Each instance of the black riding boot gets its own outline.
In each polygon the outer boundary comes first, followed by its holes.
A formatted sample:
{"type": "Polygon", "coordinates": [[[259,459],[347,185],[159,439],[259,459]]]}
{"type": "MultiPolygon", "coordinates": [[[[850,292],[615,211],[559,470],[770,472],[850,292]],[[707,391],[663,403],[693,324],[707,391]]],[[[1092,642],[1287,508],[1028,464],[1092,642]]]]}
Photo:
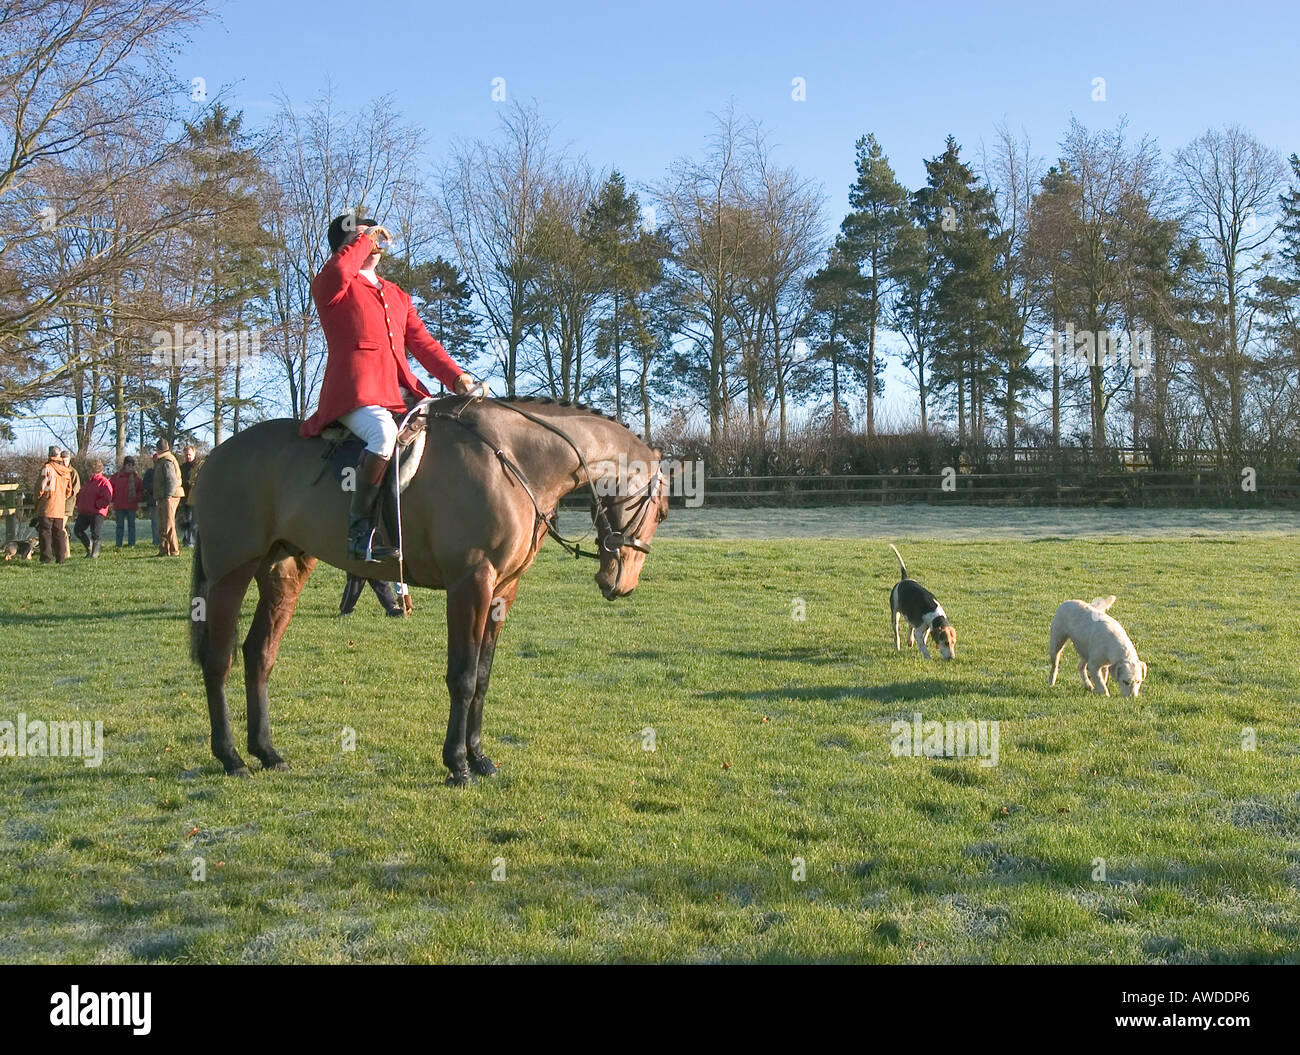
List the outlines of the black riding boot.
{"type": "Polygon", "coordinates": [[[366,562],[380,562],[397,557],[399,553],[395,547],[373,545],[374,527],[374,513],[381,493],[383,479],[390,461],[368,451],[363,451],[358,463],[350,511],[347,555],[349,559],[366,562]]]}

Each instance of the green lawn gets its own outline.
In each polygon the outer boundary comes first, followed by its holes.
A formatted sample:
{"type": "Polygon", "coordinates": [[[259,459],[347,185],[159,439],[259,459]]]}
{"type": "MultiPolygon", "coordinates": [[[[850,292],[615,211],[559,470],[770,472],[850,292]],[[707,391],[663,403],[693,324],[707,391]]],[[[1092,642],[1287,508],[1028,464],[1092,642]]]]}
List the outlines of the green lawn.
{"type": "MultiPolygon", "coordinates": [[[[485,745],[503,773],[470,789],[444,788],[440,751],[447,715],[442,596],[418,590],[411,621],[386,620],[368,591],[350,620],[336,615],[343,574],[323,567],[307,588],[271,683],[273,732],[293,771],[228,780],[210,753],[203,687],[186,651],[189,562],[107,552],[100,561],[0,566],[0,719],[103,720],[105,757],[98,769],[74,759],[0,757],[0,961],[198,961],[836,960],[882,962],[1300,961],[1300,649],[1294,537],[1167,541],[898,542],[914,574],[937,592],[959,630],[958,660],[947,665],[892,651],[886,599],[896,568],[884,541],[661,541],[633,598],[607,604],[591,581],[592,568],[548,548],[527,578],[501,641],[484,726],[485,745]],[[1107,594],[1151,671],[1140,699],[1085,695],[1068,650],[1059,686],[1046,687],[1047,624],[1059,600],[1107,594]],[[891,756],[890,724],[918,712],[926,719],[1000,721],[1000,763],[891,756]],[[344,727],[356,730],[355,751],[340,749],[344,727]],[[1105,858],[1106,881],[1093,880],[1095,858],[1105,858]],[[195,858],[203,858],[206,881],[191,879],[195,858]]],[[[245,741],[240,664],[231,679],[237,742],[245,741]]]]}

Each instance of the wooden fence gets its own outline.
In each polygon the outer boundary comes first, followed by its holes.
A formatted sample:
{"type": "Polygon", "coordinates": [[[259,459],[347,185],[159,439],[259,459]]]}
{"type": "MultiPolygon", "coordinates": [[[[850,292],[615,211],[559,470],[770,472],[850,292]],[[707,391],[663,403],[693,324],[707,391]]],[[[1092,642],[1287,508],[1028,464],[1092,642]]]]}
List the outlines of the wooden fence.
{"type": "MultiPolygon", "coordinates": [[[[918,503],[1005,506],[1155,507],[1166,506],[1212,506],[1228,508],[1300,508],[1300,472],[1262,471],[1252,477],[1227,470],[1202,469],[1173,471],[1082,472],[1028,471],[1001,473],[850,475],[808,475],[704,477],[703,504],[707,506],[807,506],[853,504],[899,504],[918,503]]],[[[18,483],[4,483],[0,485],[0,512],[4,517],[4,541],[26,534],[35,496],[22,492],[18,483]]],[[[563,504],[576,509],[591,503],[586,489],[574,493],[563,504]]],[[[673,488],[672,506],[681,506],[687,502],[680,485],[673,488]]]]}
{"type": "Polygon", "coordinates": [[[733,505],[778,503],[799,504],[865,503],[879,504],[936,503],[1043,506],[1160,506],[1165,505],[1300,506],[1300,473],[1243,474],[1216,470],[1091,473],[1042,471],[1007,473],[851,476],[706,477],[704,489],[705,503],[733,505]]]}
{"type": "Polygon", "coordinates": [[[0,483],[0,513],[4,520],[4,542],[13,540],[21,535],[32,515],[32,507],[27,498],[21,491],[19,483],[0,483]]]}
{"type": "MultiPolygon", "coordinates": [[[[1284,471],[1241,473],[1222,470],[1088,472],[1025,471],[1008,473],[978,473],[859,475],[704,477],[703,505],[726,506],[873,504],[882,505],[916,503],[972,505],[1117,507],[1214,506],[1229,508],[1300,507],[1300,473],[1284,471]]],[[[575,506],[589,504],[590,499],[578,491],[564,504],[575,506]]],[[[686,502],[675,486],[671,503],[676,507],[686,502]]]]}

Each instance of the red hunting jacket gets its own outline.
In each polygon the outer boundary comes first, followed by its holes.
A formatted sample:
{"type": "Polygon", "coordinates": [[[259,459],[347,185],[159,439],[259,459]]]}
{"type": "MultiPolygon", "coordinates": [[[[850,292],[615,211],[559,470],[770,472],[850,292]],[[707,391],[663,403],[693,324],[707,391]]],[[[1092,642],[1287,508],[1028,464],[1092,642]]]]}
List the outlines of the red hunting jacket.
{"type": "Polygon", "coordinates": [[[327,362],[316,412],[301,425],[300,436],[313,437],[342,416],[362,406],[375,405],[399,412],[406,410],[402,389],[423,397],[430,395],[411,370],[406,356],[407,350],[435,377],[451,389],[462,371],[431,335],[416,312],[408,294],[381,278],[377,288],[358,272],[373,249],[373,240],[364,234],[332,256],[312,282],[312,293],[327,343],[327,362]]]}

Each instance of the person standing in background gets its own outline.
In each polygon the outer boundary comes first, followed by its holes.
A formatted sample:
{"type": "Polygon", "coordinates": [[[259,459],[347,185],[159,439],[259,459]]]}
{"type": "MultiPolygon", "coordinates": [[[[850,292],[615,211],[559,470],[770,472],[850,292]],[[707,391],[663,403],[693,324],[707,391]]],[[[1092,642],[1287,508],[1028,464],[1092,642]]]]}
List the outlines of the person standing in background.
{"type": "Polygon", "coordinates": [[[167,440],[161,438],[157,443],[154,464],[153,489],[157,510],[159,542],[159,556],[179,556],[180,550],[176,535],[175,514],[183,493],[180,468],[167,440]]]}
{"type": "Polygon", "coordinates": [[[368,581],[376,596],[388,616],[401,617],[407,615],[406,610],[388,582],[380,580],[366,580],[349,572],[340,604],[340,616],[351,615],[368,581]]]}
{"type": "Polygon", "coordinates": [[[113,496],[113,506],[116,522],[116,549],[122,548],[125,528],[130,548],[136,546],[136,518],[138,507],[143,498],[144,487],[143,482],[136,472],[136,463],[134,457],[126,456],[123,461],[121,469],[111,477],[113,496]]]}
{"type": "Polygon", "coordinates": [[[152,456],[146,450],[142,450],[141,455],[142,459],[148,459],[148,466],[145,471],[142,478],[144,500],[150,520],[153,545],[158,545],[158,533],[157,510],[153,492],[153,484],[154,472],[152,456]]]}
{"type": "Polygon", "coordinates": [[[76,509],[75,504],[77,496],[81,489],[82,484],[79,474],[71,462],[70,450],[62,449],[61,454],[63,465],[69,470],[70,476],[69,492],[65,508],[63,527],[65,539],[65,553],[71,550],[71,537],[69,531],[69,526],[75,523],[76,509]]]}
{"type": "Polygon", "coordinates": [[[79,493],[76,500],[76,518],[74,532],[85,547],[87,558],[96,559],[100,556],[102,526],[110,508],[113,498],[112,484],[104,473],[104,462],[95,458],[90,465],[92,476],[79,493]]]}
{"type": "Polygon", "coordinates": [[[67,535],[64,529],[64,524],[68,491],[70,487],[70,473],[62,458],[59,448],[51,446],[48,451],[47,461],[42,468],[38,486],[38,494],[35,511],[40,545],[40,558],[42,563],[65,563],[68,557],[67,535]]]}
{"type": "Polygon", "coordinates": [[[193,547],[194,543],[193,510],[192,499],[194,476],[197,470],[196,451],[194,445],[187,445],[184,449],[184,459],[180,464],[180,469],[183,493],[178,515],[178,519],[183,531],[182,544],[187,547],[193,547]]]}

